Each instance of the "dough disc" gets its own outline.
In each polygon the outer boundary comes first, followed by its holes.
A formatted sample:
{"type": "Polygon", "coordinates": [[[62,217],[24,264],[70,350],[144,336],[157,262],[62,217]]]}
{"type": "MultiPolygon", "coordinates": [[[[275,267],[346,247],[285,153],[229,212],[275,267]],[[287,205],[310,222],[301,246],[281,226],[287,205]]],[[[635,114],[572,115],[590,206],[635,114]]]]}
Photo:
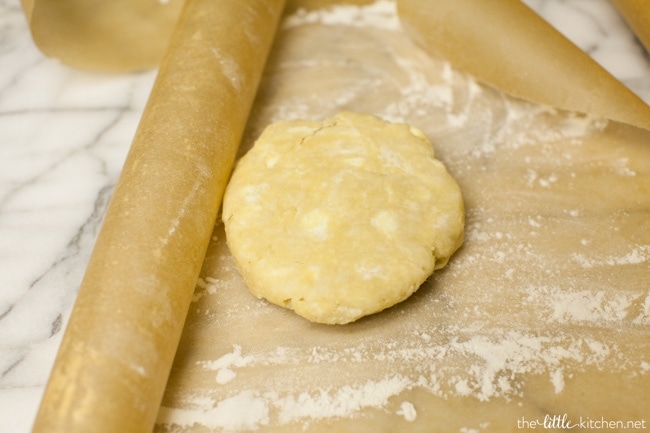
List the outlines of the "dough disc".
{"type": "Polygon", "coordinates": [[[459,187],[440,161],[435,159],[432,145],[421,131],[404,124],[389,123],[370,115],[346,112],[324,121],[283,121],[268,126],[252,148],[237,164],[224,196],[223,217],[228,245],[244,279],[253,294],[270,302],[293,310],[310,321],[329,324],[343,324],[380,311],[408,298],[437,269],[443,267],[462,243],[464,222],[463,201],[459,187]]]}

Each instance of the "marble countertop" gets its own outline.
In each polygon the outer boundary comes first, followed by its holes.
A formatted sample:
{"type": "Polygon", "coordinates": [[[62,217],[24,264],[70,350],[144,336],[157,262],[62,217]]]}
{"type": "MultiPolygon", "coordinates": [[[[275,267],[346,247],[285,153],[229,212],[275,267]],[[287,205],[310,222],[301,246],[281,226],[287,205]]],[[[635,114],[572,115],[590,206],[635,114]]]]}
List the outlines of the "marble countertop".
{"type": "MultiPolygon", "coordinates": [[[[29,432],[37,409],[105,209],[156,75],[155,71],[126,74],[101,74],[73,70],[43,56],[33,44],[18,0],[0,0],[0,432],[29,432]]],[[[650,57],[607,0],[526,0],[530,5],[643,99],[650,104],[650,57]]]]}

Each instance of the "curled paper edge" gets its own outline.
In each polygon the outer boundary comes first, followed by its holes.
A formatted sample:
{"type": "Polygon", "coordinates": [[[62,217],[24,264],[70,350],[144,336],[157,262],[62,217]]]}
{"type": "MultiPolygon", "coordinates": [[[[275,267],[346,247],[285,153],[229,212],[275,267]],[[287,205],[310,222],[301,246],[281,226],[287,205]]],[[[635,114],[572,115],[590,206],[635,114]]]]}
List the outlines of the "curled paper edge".
{"type": "Polygon", "coordinates": [[[428,53],[446,60],[459,70],[474,76],[477,80],[512,96],[570,111],[582,113],[632,125],[650,130],[650,107],[629,89],[519,0],[486,1],[482,0],[397,0],[399,18],[407,34],[428,53]]]}
{"type": "Polygon", "coordinates": [[[48,57],[57,59],[64,65],[84,70],[111,72],[137,71],[157,67],[166,50],[170,38],[180,14],[185,0],[115,0],[111,1],[93,0],[21,0],[24,13],[28,22],[33,41],[42,53],[48,57]]]}

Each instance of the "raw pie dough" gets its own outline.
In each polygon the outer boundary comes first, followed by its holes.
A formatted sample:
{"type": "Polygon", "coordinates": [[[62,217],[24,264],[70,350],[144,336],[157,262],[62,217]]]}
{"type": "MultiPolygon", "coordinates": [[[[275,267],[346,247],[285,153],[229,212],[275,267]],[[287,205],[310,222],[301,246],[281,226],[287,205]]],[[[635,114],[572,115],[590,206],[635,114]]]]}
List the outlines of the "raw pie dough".
{"type": "Polygon", "coordinates": [[[251,149],[238,163],[224,196],[223,215],[228,244],[242,274],[252,293],[277,305],[289,308],[310,321],[329,324],[345,324],[389,307],[407,298],[437,269],[443,267],[463,242],[464,210],[460,188],[441,163],[435,159],[433,147],[421,131],[405,124],[390,123],[369,115],[345,112],[322,122],[308,121],[282,121],[269,126],[251,149]]]}

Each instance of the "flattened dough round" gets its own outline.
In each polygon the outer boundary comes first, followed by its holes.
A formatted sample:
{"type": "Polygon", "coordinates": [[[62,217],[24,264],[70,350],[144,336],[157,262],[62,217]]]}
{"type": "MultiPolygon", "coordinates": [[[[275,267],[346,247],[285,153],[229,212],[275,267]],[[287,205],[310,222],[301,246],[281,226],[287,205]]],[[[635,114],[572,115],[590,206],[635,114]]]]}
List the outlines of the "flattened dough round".
{"type": "Polygon", "coordinates": [[[268,126],[250,151],[238,162],[224,195],[223,216],[228,245],[245,281],[254,295],[293,310],[310,321],[329,324],[343,324],[380,311],[407,298],[437,269],[443,267],[463,242],[464,208],[460,189],[441,162],[435,159],[432,145],[421,131],[408,125],[389,123],[370,115],[345,112],[323,122],[307,121],[283,121],[268,126]]]}

